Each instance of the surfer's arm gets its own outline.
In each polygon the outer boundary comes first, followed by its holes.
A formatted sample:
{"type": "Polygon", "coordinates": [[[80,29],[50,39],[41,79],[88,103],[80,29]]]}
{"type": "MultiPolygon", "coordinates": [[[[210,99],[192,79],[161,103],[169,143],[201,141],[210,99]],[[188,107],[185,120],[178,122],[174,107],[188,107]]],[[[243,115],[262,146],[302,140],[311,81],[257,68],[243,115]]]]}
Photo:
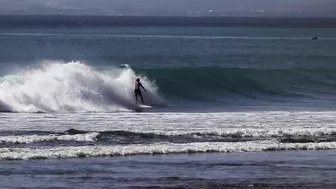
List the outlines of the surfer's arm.
{"type": "Polygon", "coordinates": [[[141,83],[140,85],[144,90],[145,92],[146,90],[141,83]]]}

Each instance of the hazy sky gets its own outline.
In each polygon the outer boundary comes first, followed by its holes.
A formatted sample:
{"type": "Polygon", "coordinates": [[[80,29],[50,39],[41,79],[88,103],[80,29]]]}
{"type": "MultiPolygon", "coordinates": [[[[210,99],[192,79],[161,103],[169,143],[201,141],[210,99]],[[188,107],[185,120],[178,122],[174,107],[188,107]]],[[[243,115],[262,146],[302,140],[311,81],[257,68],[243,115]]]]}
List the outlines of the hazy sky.
{"type": "Polygon", "coordinates": [[[214,15],[239,16],[294,16],[298,15],[307,16],[336,16],[336,0],[0,0],[0,14],[81,14],[104,15],[187,15],[191,16],[214,15]]]}

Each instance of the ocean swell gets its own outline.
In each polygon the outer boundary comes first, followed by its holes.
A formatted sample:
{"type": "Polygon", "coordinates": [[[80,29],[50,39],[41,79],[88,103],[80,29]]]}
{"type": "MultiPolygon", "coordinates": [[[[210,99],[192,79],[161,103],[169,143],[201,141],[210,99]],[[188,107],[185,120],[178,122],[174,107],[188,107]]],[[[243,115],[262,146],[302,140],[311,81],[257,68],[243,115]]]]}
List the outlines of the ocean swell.
{"type": "Polygon", "coordinates": [[[26,70],[20,73],[0,77],[0,112],[101,112],[132,111],[138,108],[135,102],[133,91],[133,81],[139,76],[147,91],[143,93],[145,103],[154,106],[167,106],[168,102],[173,104],[186,103],[186,100],[203,103],[210,102],[231,103],[237,105],[241,102],[279,102],[331,102],[336,100],[336,70],[332,69],[264,69],[209,67],[150,68],[132,68],[127,65],[120,67],[110,67],[102,71],[79,62],[64,63],[60,62],[46,62],[38,69],[26,70]]]}

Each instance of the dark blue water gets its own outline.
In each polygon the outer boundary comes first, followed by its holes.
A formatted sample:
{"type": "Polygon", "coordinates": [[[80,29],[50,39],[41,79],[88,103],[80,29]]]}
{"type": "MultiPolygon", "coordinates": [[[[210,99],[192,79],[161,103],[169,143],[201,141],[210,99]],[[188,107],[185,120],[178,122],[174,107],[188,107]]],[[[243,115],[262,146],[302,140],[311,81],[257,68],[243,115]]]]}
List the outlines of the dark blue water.
{"type": "Polygon", "coordinates": [[[335,139],[336,65],[336,30],[331,19],[251,19],[219,19],[189,18],[185,19],[171,18],[128,18],[5,16],[0,16],[0,49],[0,188],[335,188],[335,139]],[[140,76],[148,92],[144,93],[145,101],[154,107],[141,114],[133,113],[136,108],[133,91],[133,80],[140,76]]]}

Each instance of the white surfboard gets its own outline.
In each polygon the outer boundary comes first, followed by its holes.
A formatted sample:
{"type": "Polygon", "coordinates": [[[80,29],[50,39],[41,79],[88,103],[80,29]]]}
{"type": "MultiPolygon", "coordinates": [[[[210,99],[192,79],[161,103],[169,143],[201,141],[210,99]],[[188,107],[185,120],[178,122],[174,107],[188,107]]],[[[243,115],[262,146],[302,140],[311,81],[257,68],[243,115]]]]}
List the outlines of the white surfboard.
{"type": "Polygon", "coordinates": [[[142,112],[144,110],[153,108],[151,107],[153,106],[145,105],[136,105],[139,107],[135,108],[136,113],[137,112],[142,112]]]}
{"type": "Polygon", "coordinates": [[[138,105],[139,107],[144,109],[148,109],[152,108],[152,106],[146,105],[138,105]]]}

